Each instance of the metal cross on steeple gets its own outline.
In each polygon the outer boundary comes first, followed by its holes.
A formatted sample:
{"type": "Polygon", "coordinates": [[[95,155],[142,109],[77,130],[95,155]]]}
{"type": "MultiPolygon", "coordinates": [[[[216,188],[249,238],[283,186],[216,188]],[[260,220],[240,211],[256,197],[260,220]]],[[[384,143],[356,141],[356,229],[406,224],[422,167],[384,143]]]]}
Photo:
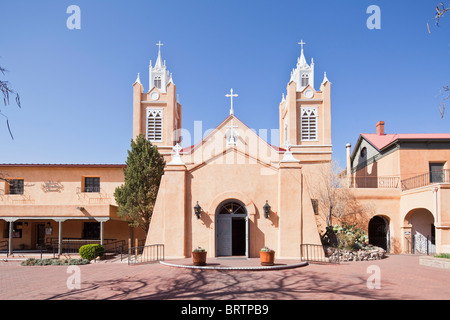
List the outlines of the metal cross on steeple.
{"type": "Polygon", "coordinates": [[[165,45],[160,42],[162,41],[160,41],[155,45],[159,46],[159,51],[161,47],[161,46],[165,45]]]}
{"type": "Polygon", "coordinates": [[[303,42],[303,40],[300,41],[302,42],[297,43],[301,45],[301,49],[303,50],[303,45],[307,43],[303,42]]]}
{"type": "Polygon", "coordinates": [[[230,94],[227,94],[224,96],[232,98],[231,99],[231,102],[230,115],[234,115],[233,104],[233,97],[238,97],[238,95],[237,94],[233,94],[233,90],[231,87],[230,92],[230,94]]]}

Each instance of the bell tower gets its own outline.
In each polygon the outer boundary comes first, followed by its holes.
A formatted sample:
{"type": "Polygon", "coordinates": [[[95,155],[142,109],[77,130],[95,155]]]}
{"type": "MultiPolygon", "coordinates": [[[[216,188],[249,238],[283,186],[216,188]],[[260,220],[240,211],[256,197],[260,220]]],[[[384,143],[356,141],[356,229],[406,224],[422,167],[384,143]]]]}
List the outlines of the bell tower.
{"type": "Polygon", "coordinates": [[[314,89],[314,62],[312,58],[309,66],[306,61],[303,46],[307,43],[300,41],[301,51],[300,56],[297,60],[296,67],[292,70],[290,80],[287,86],[287,94],[282,96],[282,100],[279,106],[280,146],[282,147],[288,143],[291,147],[291,151],[294,157],[303,162],[327,162],[331,161],[332,146],[331,143],[331,113],[330,88],[331,84],[325,74],[319,90],[314,89]]]}
{"type": "Polygon", "coordinates": [[[180,133],[182,122],[182,107],[178,100],[176,92],[176,87],[173,81],[172,76],[167,69],[165,60],[161,58],[161,49],[162,43],[160,41],[155,45],[159,46],[157,59],[154,67],[150,59],[149,72],[149,92],[144,92],[139,73],[133,87],[133,138],[136,138],[139,134],[143,134],[152,144],[158,146],[159,152],[164,155],[170,155],[175,144],[180,142],[180,133]]]}

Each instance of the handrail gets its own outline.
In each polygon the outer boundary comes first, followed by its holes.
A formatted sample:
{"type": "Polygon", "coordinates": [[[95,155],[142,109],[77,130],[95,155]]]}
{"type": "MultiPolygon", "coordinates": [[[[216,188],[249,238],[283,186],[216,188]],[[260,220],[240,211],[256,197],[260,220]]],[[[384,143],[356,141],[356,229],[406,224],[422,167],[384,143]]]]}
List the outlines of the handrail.
{"type": "Polygon", "coordinates": [[[310,244],[300,244],[300,260],[303,261],[315,263],[316,262],[321,263],[325,263],[340,264],[340,252],[339,248],[335,248],[331,246],[324,245],[310,244]]]}
{"type": "Polygon", "coordinates": [[[4,243],[3,247],[7,248],[6,249],[6,255],[8,259],[9,253],[9,241],[7,240],[3,240],[1,241],[0,242],[0,248],[2,247],[2,243],[4,243]]]}
{"type": "Polygon", "coordinates": [[[354,188],[400,188],[400,176],[377,176],[373,177],[369,176],[352,176],[351,179],[351,186],[354,188]]]}
{"type": "Polygon", "coordinates": [[[402,190],[408,190],[421,187],[426,186],[437,183],[450,183],[450,169],[445,169],[441,170],[438,170],[425,173],[405,179],[401,180],[402,190]]]}
{"type": "MultiPolygon", "coordinates": [[[[61,253],[78,253],[81,246],[87,244],[100,244],[101,240],[95,239],[89,239],[69,238],[63,238],[61,242],[61,253]]],[[[49,242],[45,242],[51,247],[55,249],[59,248],[59,239],[57,238],[52,238],[49,242]]],[[[114,242],[117,239],[103,239],[104,243],[103,246],[107,245],[114,242]]],[[[126,241],[124,240],[118,240],[121,241],[126,241]]]]}
{"type": "Polygon", "coordinates": [[[133,247],[128,248],[128,265],[133,264],[148,263],[152,263],[160,261],[164,261],[165,255],[164,248],[164,244],[151,244],[153,245],[148,245],[133,247]]]}
{"type": "MultiPolygon", "coordinates": [[[[112,253],[116,256],[120,251],[120,261],[124,260],[123,259],[123,255],[126,251],[127,244],[125,240],[118,240],[116,241],[104,244],[102,246],[104,250],[104,255],[108,253],[112,253]],[[114,246],[114,250],[109,249],[108,247],[112,247],[113,244],[114,246]]],[[[96,252],[96,246],[95,246],[90,250],[93,252],[94,258],[94,264],[96,261],[96,257],[97,259],[96,252]]]]}

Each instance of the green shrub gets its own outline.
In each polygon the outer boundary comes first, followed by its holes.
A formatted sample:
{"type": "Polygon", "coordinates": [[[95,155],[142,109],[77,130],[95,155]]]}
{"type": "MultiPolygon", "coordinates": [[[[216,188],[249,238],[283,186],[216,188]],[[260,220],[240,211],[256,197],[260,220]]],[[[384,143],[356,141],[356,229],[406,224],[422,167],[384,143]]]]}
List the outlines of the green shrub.
{"type": "Polygon", "coordinates": [[[434,257],[439,258],[443,258],[450,259],[450,253],[442,253],[434,255],[434,257]]]}
{"type": "Polygon", "coordinates": [[[95,259],[97,257],[102,257],[104,253],[104,247],[98,244],[88,244],[81,247],[80,246],[79,252],[80,256],[84,259],[91,260],[95,259]],[[95,257],[94,254],[94,250],[95,252],[95,257]]]}

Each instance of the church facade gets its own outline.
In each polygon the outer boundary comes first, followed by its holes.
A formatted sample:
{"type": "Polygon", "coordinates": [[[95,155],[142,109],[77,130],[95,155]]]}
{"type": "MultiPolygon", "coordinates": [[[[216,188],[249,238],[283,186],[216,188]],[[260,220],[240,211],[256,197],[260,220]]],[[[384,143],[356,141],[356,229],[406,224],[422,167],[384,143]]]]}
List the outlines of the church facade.
{"type": "Polygon", "coordinates": [[[262,247],[267,246],[275,250],[278,257],[287,258],[299,257],[301,243],[320,244],[315,214],[308,188],[307,176],[313,174],[318,165],[329,164],[331,160],[331,119],[330,84],[325,75],[318,91],[314,87],[314,62],[307,64],[302,47],[301,54],[293,71],[279,107],[280,142],[285,148],[270,145],[242,122],[235,114],[233,99],[238,96],[231,90],[226,96],[231,98],[230,114],[201,141],[194,145],[182,149],[179,145],[179,137],[177,133],[181,127],[182,109],[176,98],[176,88],[159,52],[155,65],[150,64],[150,87],[146,93],[138,77],[134,85],[134,135],[143,134],[157,146],[166,159],[167,165],[160,187],[146,243],[151,244],[164,243],[167,258],[179,258],[190,256],[192,248],[201,247],[207,250],[209,256],[236,256],[257,257],[262,247]]]}

